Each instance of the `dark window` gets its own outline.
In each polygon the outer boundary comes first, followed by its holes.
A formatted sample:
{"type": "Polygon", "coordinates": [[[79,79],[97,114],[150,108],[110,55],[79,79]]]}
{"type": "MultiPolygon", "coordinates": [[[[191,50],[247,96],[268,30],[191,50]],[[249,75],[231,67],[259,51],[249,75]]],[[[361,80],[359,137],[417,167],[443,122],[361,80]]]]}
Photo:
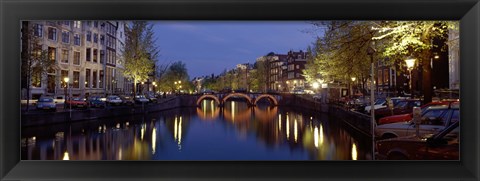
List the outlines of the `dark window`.
{"type": "Polygon", "coordinates": [[[35,24],[34,29],[34,34],[35,36],[42,37],[43,35],[43,25],[39,24],[35,24]]]}
{"type": "Polygon", "coordinates": [[[102,63],[103,64],[105,60],[104,61],[105,57],[105,51],[104,50],[100,50],[100,63],[102,63]]]}
{"type": "Polygon", "coordinates": [[[93,62],[97,63],[98,51],[97,49],[93,49],[93,62]]]}
{"type": "Polygon", "coordinates": [[[64,21],[64,25],[70,26],[68,25],[70,25],[70,21],[64,21]]]}
{"type": "Polygon", "coordinates": [[[56,28],[49,27],[48,30],[48,39],[56,41],[57,39],[57,32],[56,28]]]}
{"type": "Polygon", "coordinates": [[[65,43],[69,43],[69,37],[70,33],[67,31],[63,31],[62,34],[62,42],[65,43]]]}
{"type": "Polygon", "coordinates": [[[98,34],[96,33],[94,33],[93,40],[94,38],[94,43],[98,43],[98,34]]]}
{"type": "Polygon", "coordinates": [[[74,71],[73,74],[73,88],[79,88],[79,83],[80,79],[79,81],[80,76],[80,72],[76,71],[74,71]]]}
{"type": "Polygon", "coordinates": [[[74,45],[80,46],[80,35],[79,34],[75,34],[74,37],[74,45]]]}
{"type": "Polygon", "coordinates": [[[86,69],[85,78],[85,87],[89,88],[90,86],[90,76],[91,72],[90,74],[90,69],[86,69]]]}
{"type": "Polygon", "coordinates": [[[103,88],[103,82],[104,76],[104,72],[105,71],[101,70],[99,72],[99,88],[103,88]]]}
{"type": "Polygon", "coordinates": [[[100,35],[100,41],[101,45],[104,45],[105,43],[105,35],[100,35]]]}
{"type": "Polygon", "coordinates": [[[97,71],[95,70],[93,70],[93,72],[92,79],[93,77],[92,84],[92,88],[96,88],[97,86],[97,81],[98,83],[97,76],[97,71]]]}
{"type": "Polygon", "coordinates": [[[95,28],[99,27],[98,26],[98,21],[94,21],[93,23],[95,28]]]}
{"type": "Polygon", "coordinates": [[[86,41],[91,41],[91,35],[92,37],[91,31],[87,31],[86,37],[86,41]]]}
{"type": "Polygon", "coordinates": [[[86,50],[86,61],[91,61],[91,50],[92,49],[88,48],[86,50]]]}

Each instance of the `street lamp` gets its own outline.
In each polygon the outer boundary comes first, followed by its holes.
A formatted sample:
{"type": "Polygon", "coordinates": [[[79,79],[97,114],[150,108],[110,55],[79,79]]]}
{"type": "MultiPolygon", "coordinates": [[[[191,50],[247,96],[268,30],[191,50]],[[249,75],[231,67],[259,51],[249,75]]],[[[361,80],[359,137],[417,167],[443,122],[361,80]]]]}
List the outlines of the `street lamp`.
{"type": "Polygon", "coordinates": [[[356,77],[351,77],[352,82],[351,87],[351,95],[353,96],[354,95],[353,91],[353,87],[356,79],[356,77]]]}
{"type": "MultiPolygon", "coordinates": [[[[70,91],[69,86],[69,77],[64,77],[64,82],[68,85],[65,87],[69,90],[68,91],[70,91]]],[[[70,106],[69,113],[69,117],[71,120],[71,112],[72,108],[71,107],[72,103],[70,101],[69,106],[70,106]]],[[[66,93],[65,96],[65,103],[63,104],[66,104],[66,100],[68,99],[66,99],[67,93],[67,91],[64,92],[66,93]]],[[[69,100],[71,99],[69,94],[68,98],[69,96],[69,100]]]]}
{"type": "Polygon", "coordinates": [[[416,61],[416,59],[412,58],[407,58],[405,61],[410,75],[409,76],[410,81],[409,86],[410,90],[411,98],[414,98],[414,94],[412,88],[412,71],[416,61]]]}
{"type": "Polygon", "coordinates": [[[153,91],[155,95],[156,92],[156,85],[157,87],[156,82],[151,83],[153,84],[153,88],[154,90],[153,91]]]}
{"type": "Polygon", "coordinates": [[[314,89],[318,89],[320,86],[318,82],[314,82],[312,85],[312,86],[314,89]]]}

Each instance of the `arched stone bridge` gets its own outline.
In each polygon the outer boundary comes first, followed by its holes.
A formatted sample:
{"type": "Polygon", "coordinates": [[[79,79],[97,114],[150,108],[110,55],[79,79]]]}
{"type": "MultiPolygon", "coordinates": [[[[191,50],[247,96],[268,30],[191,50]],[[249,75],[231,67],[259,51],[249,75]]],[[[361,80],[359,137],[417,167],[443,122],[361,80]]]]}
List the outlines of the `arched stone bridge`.
{"type": "Polygon", "coordinates": [[[207,94],[200,96],[197,100],[197,101],[196,105],[199,106],[204,99],[213,99],[219,106],[223,106],[224,102],[225,102],[230,98],[234,98],[232,97],[239,98],[237,97],[245,98],[247,102],[250,106],[256,106],[258,101],[264,99],[265,99],[269,100],[272,106],[277,106],[278,104],[278,98],[279,96],[268,94],[261,94],[241,93],[231,93],[227,94],[207,94]]]}

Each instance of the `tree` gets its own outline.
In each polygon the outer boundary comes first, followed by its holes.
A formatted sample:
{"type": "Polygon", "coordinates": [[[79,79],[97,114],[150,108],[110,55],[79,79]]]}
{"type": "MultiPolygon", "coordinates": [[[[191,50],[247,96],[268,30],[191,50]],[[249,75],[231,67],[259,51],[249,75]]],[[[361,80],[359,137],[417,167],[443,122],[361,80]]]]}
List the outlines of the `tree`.
{"type": "Polygon", "coordinates": [[[446,38],[448,29],[458,29],[458,23],[451,21],[385,21],[377,24],[373,29],[378,31],[375,37],[372,37],[373,40],[380,40],[383,51],[382,56],[389,57],[389,61],[402,60],[410,56],[415,57],[418,61],[419,67],[422,71],[422,81],[424,102],[431,102],[433,90],[431,79],[431,63],[433,55],[432,50],[435,46],[433,43],[434,39],[439,38],[446,38]]]}
{"type": "Polygon", "coordinates": [[[51,59],[48,55],[48,51],[42,48],[41,40],[39,36],[35,34],[34,27],[30,27],[28,22],[24,21],[22,25],[23,25],[22,32],[22,48],[21,59],[22,63],[21,68],[23,86],[27,91],[27,104],[26,111],[29,112],[29,106],[30,94],[32,83],[39,86],[46,76],[47,72],[53,69],[57,68],[54,60],[51,59]]]}
{"type": "Polygon", "coordinates": [[[186,64],[181,61],[178,61],[171,64],[163,75],[160,79],[160,83],[161,87],[165,88],[169,91],[175,92],[174,91],[180,88],[180,85],[181,87],[186,89],[189,81],[189,76],[187,71],[186,64]],[[179,82],[181,82],[181,84],[178,83],[179,82]],[[176,85],[175,82],[177,82],[177,83],[176,85]]]}
{"type": "Polygon", "coordinates": [[[370,69],[370,57],[367,53],[367,49],[372,43],[372,38],[376,31],[371,29],[372,22],[360,21],[327,21],[325,22],[313,22],[312,25],[324,28],[324,33],[322,37],[318,37],[313,48],[308,48],[311,55],[307,62],[306,68],[303,73],[309,83],[319,78],[329,81],[337,81],[348,82],[353,77],[357,77],[362,83],[363,86],[367,81],[370,69]]]}
{"type": "Polygon", "coordinates": [[[147,80],[150,73],[154,72],[154,69],[159,51],[154,42],[154,33],[152,29],[153,25],[149,24],[145,21],[133,21],[130,26],[126,26],[125,34],[126,38],[125,48],[123,53],[125,61],[125,66],[124,75],[130,79],[134,81],[134,95],[136,95],[137,82],[147,80]]]}

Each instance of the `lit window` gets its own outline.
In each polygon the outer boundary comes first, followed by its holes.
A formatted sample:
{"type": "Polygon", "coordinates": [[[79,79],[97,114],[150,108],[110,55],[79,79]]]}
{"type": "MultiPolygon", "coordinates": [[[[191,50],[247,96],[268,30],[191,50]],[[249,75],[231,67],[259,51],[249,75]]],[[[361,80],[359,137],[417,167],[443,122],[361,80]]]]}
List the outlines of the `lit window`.
{"type": "Polygon", "coordinates": [[[74,53],[74,57],[73,64],[78,65],[80,65],[80,52],[75,51],[74,53]]]}
{"type": "Polygon", "coordinates": [[[81,21],[74,21],[74,28],[80,28],[81,26],[81,21]]]}
{"type": "Polygon", "coordinates": [[[62,52],[62,56],[61,63],[68,63],[68,57],[69,51],[65,49],[63,49],[62,52]]]}

